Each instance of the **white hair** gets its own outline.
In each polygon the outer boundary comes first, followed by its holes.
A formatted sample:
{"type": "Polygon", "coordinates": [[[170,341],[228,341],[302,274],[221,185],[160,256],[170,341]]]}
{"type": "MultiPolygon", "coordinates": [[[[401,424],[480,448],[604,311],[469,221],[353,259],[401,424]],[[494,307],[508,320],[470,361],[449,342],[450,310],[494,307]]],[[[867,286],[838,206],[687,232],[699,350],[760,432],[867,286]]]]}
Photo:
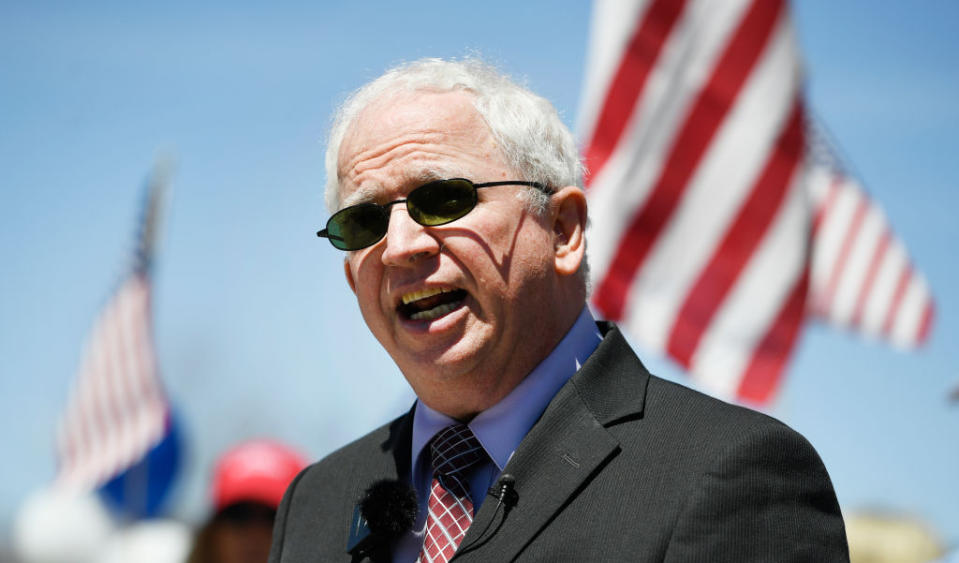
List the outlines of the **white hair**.
{"type": "MultiPolygon", "coordinates": [[[[326,203],[331,213],[339,209],[340,202],[339,177],[337,167],[340,147],[346,133],[362,110],[382,96],[405,92],[426,91],[439,92],[464,91],[472,94],[474,107],[488,126],[507,163],[522,176],[522,180],[541,183],[551,190],[571,185],[583,187],[583,167],[573,136],[549,101],[535,94],[485,62],[472,58],[455,61],[427,58],[394,67],[350,95],[334,115],[326,151],[326,203]]],[[[535,188],[523,191],[532,210],[542,212],[548,204],[549,195],[535,188]]]]}

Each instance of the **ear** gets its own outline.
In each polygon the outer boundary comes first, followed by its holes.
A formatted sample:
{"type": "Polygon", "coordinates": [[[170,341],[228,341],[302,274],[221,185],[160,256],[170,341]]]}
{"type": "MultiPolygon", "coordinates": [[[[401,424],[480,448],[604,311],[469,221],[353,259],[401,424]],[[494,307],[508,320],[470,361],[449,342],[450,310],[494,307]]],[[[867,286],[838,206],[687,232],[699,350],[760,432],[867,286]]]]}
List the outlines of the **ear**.
{"type": "Polygon", "coordinates": [[[579,270],[581,264],[585,258],[585,230],[587,219],[587,205],[584,191],[576,186],[567,186],[553,194],[552,199],[554,212],[553,217],[554,249],[554,268],[557,273],[564,276],[573,275],[579,270]]]}
{"type": "Polygon", "coordinates": [[[354,277],[351,269],[350,264],[348,259],[344,259],[344,270],[347,281],[350,287],[354,294],[356,293],[356,286],[354,277]]]}

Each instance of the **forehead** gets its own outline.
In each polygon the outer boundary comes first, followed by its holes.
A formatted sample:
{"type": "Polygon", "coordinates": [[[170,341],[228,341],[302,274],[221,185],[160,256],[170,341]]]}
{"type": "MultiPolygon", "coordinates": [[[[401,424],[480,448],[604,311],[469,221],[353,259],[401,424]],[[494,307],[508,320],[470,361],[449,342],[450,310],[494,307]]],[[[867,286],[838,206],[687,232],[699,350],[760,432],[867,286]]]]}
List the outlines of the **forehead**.
{"type": "Polygon", "coordinates": [[[371,195],[438,178],[463,176],[482,181],[497,179],[486,177],[491,173],[501,178],[507,169],[498,146],[485,122],[475,108],[471,94],[463,92],[425,92],[419,91],[381,97],[370,104],[360,112],[344,136],[338,156],[338,169],[342,206],[361,199],[368,199],[371,195]]]}

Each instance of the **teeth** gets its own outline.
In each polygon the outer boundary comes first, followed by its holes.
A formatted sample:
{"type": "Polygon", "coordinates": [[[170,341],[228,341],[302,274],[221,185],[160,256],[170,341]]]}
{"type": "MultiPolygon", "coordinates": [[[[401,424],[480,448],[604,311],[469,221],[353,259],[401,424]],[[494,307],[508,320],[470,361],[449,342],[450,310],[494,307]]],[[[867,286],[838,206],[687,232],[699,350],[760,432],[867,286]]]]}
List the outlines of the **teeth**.
{"type": "Polygon", "coordinates": [[[458,307],[459,303],[452,303],[448,304],[443,304],[428,310],[415,313],[409,317],[413,320],[431,320],[447,314],[458,307]]]}
{"type": "Polygon", "coordinates": [[[452,288],[431,288],[402,295],[402,303],[405,305],[415,301],[443,293],[454,291],[452,288]]]}

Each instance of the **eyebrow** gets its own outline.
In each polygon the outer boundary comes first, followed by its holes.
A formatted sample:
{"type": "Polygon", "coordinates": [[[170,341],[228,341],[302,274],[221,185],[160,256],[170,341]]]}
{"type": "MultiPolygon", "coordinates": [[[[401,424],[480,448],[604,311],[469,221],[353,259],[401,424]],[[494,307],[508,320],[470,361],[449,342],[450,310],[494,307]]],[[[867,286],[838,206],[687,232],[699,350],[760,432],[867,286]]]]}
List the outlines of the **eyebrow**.
{"type": "MultiPolygon", "coordinates": [[[[413,184],[417,187],[424,184],[432,181],[457,177],[457,173],[451,172],[452,168],[438,167],[429,167],[410,173],[404,173],[405,179],[404,183],[413,184]]],[[[340,209],[359,204],[369,202],[374,202],[377,196],[382,190],[381,186],[377,185],[367,185],[359,187],[348,196],[341,201],[340,209]]]]}
{"type": "Polygon", "coordinates": [[[361,186],[355,190],[348,196],[341,201],[340,208],[341,209],[364,202],[369,202],[374,200],[379,188],[368,186],[361,186]]]}

